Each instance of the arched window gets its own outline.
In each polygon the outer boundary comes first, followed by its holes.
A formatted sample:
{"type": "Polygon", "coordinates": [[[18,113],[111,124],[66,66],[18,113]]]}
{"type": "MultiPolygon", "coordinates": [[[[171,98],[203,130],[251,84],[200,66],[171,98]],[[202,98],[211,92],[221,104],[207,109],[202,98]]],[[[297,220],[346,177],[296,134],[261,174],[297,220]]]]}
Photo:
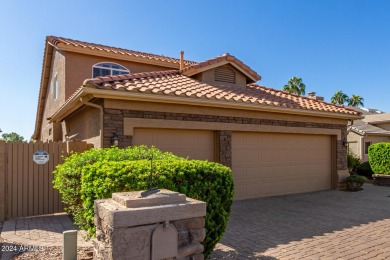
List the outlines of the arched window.
{"type": "Polygon", "coordinates": [[[103,63],[98,63],[94,65],[93,64],[92,70],[93,68],[93,76],[94,78],[100,76],[109,76],[114,75],[129,74],[130,72],[128,69],[123,66],[120,65],[115,63],[105,62],[103,63]]]}

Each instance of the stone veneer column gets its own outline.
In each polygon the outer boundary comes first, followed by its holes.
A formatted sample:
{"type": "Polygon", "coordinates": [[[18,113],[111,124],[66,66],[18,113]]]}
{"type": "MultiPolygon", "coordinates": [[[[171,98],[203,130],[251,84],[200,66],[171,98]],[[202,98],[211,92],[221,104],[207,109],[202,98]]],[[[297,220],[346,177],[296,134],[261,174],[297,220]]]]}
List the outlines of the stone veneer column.
{"type": "Polygon", "coordinates": [[[109,147],[113,144],[111,144],[111,139],[114,133],[118,135],[119,139],[119,146],[120,148],[124,148],[132,145],[132,136],[124,136],[123,121],[124,116],[122,110],[112,109],[104,109],[104,130],[103,143],[103,147],[109,147]]]}
{"type": "Polygon", "coordinates": [[[219,146],[219,162],[224,165],[230,167],[232,167],[232,131],[218,131],[219,140],[218,144],[219,146]]]}
{"type": "Polygon", "coordinates": [[[142,197],[140,192],[135,192],[113,193],[112,199],[95,200],[95,215],[96,237],[94,241],[94,259],[105,260],[118,259],[143,259],[147,260],[151,259],[151,249],[153,232],[165,222],[167,221],[177,229],[177,244],[173,243],[177,246],[177,254],[175,259],[180,260],[204,260],[204,247],[202,243],[205,237],[206,232],[205,228],[206,203],[204,202],[188,198],[183,194],[166,190],[160,190],[160,192],[151,195],[147,197],[142,197]]]}

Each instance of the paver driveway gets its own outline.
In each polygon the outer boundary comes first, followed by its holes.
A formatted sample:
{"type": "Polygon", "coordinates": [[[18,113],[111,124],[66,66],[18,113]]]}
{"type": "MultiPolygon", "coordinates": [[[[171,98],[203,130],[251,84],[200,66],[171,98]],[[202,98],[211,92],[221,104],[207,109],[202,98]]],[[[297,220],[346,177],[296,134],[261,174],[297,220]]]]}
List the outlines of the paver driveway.
{"type": "Polygon", "coordinates": [[[390,259],[390,187],[380,187],[365,183],[363,191],[355,192],[329,191],[274,197],[254,199],[234,202],[233,208],[226,232],[222,240],[216,247],[210,259],[390,259]]]}

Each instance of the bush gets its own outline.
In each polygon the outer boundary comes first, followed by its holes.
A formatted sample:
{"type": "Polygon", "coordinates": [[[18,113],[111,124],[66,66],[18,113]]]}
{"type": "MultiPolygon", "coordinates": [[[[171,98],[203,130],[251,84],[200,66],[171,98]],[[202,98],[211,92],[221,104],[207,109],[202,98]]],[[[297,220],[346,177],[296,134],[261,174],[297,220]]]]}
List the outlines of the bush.
{"type": "Polygon", "coordinates": [[[356,175],[352,175],[346,178],[346,182],[355,182],[360,184],[364,184],[364,183],[366,180],[366,178],[362,176],[356,175]]]}
{"type": "Polygon", "coordinates": [[[360,164],[361,164],[361,161],[359,157],[354,154],[350,152],[349,151],[347,159],[348,169],[350,173],[352,173],[356,171],[356,167],[360,164]]]}
{"type": "Polygon", "coordinates": [[[373,172],[377,174],[385,174],[390,175],[390,142],[381,142],[383,143],[378,143],[370,145],[368,151],[369,159],[373,172]]]}
{"type": "MultiPolygon", "coordinates": [[[[69,213],[73,215],[76,222],[80,227],[94,234],[95,230],[93,223],[94,214],[93,212],[95,199],[109,198],[113,192],[144,190],[148,188],[148,182],[150,171],[150,161],[145,159],[147,154],[151,155],[151,150],[145,147],[133,147],[125,149],[114,148],[97,150],[81,154],[73,155],[65,160],[64,164],[57,167],[54,181],[59,189],[64,201],[74,202],[76,197],[78,202],[67,208],[69,213]],[[63,185],[57,185],[64,181],[78,187],[76,192],[72,192],[63,185]],[[73,166],[74,171],[70,170],[73,166]]],[[[206,229],[206,237],[204,243],[206,257],[211,253],[216,243],[221,239],[227,224],[233,197],[233,182],[231,170],[227,167],[219,164],[205,161],[187,160],[168,153],[164,153],[154,148],[153,153],[154,185],[160,187],[183,193],[192,198],[207,202],[206,229]]]]}
{"type": "Polygon", "coordinates": [[[154,147],[150,149],[145,146],[140,146],[138,147],[131,147],[124,149],[115,148],[95,149],[91,149],[81,153],[74,153],[70,156],[65,158],[64,163],[58,166],[54,172],[53,186],[62,194],[62,200],[65,205],[65,210],[69,213],[73,215],[75,224],[81,227],[86,227],[85,220],[82,215],[76,213],[83,211],[80,191],[81,187],[81,174],[84,167],[99,161],[101,162],[116,161],[125,161],[140,160],[149,158],[152,153],[155,160],[175,160],[184,159],[170,153],[164,153],[154,147]]]}
{"type": "Polygon", "coordinates": [[[371,168],[370,163],[371,162],[367,161],[360,164],[356,167],[356,170],[357,174],[365,177],[369,179],[372,179],[372,174],[374,174],[374,173],[371,168]]]}

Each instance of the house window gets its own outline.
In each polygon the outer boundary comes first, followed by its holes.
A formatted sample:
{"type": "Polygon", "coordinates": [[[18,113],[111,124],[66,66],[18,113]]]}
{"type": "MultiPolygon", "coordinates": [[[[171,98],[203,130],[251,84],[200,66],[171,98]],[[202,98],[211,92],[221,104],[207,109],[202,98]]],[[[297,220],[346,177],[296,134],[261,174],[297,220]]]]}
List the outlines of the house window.
{"type": "Polygon", "coordinates": [[[58,97],[58,78],[57,73],[53,79],[51,88],[52,90],[53,99],[56,100],[58,97]]]}
{"type": "Polygon", "coordinates": [[[114,63],[100,63],[93,65],[93,72],[92,72],[94,79],[95,77],[104,76],[108,76],[125,74],[129,74],[130,72],[128,69],[118,64],[114,63]]]}
{"type": "Polygon", "coordinates": [[[368,154],[368,150],[369,146],[373,143],[371,141],[369,142],[365,142],[365,147],[364,151],[365,149],[365,154],[368,154]]]}

